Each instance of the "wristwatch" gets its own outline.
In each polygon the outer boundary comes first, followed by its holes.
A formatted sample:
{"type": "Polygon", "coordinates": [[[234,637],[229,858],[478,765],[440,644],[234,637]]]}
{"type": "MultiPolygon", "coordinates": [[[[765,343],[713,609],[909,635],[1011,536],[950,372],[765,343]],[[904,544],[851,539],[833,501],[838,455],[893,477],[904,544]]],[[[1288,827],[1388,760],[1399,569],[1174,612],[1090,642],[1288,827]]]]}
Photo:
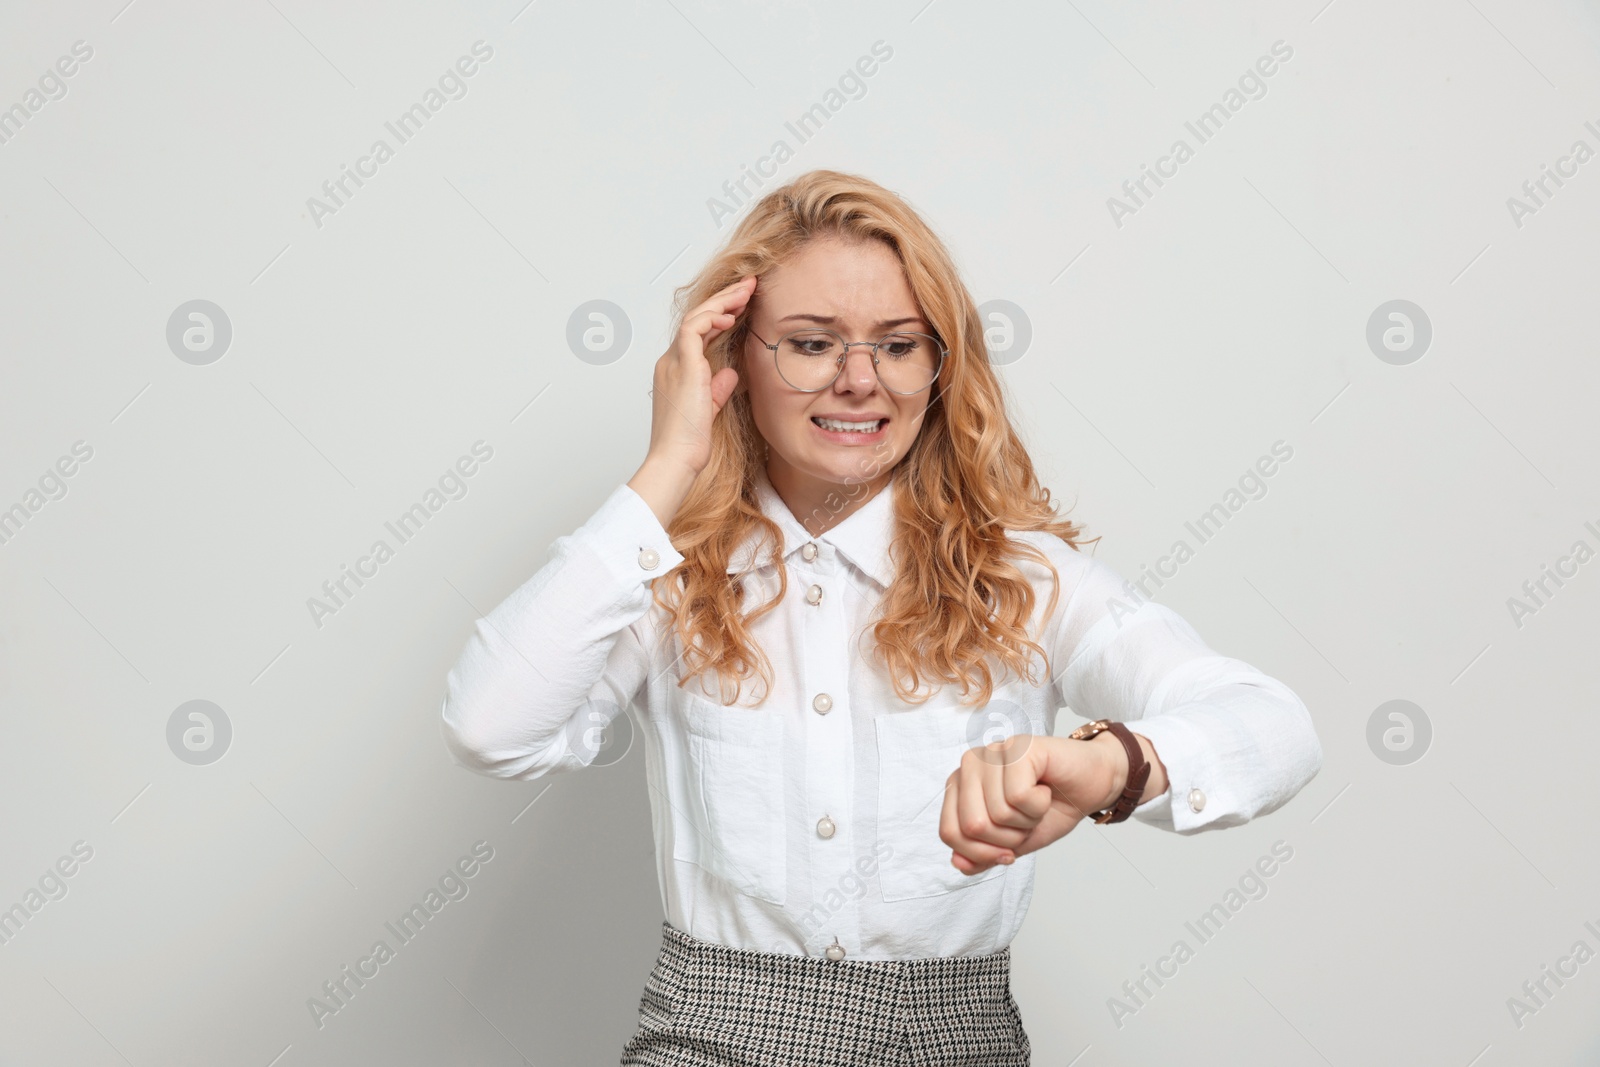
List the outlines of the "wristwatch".
{"type": "Polygon", "coordinates": [[[1089,740],[1108,729],[1122,744],[1128,756],[1129,771],[1123,792],[1112,807],[1099,812],[1088,813],[1095,823],[1100,824],[1121,822],[1128,818],[1139,802],[1151,771],[1151,765],[1144,757],[1139,743],[1123,723],[1102,719],[1087,723],[1071,732],[1070,739],[1089,740]]]}

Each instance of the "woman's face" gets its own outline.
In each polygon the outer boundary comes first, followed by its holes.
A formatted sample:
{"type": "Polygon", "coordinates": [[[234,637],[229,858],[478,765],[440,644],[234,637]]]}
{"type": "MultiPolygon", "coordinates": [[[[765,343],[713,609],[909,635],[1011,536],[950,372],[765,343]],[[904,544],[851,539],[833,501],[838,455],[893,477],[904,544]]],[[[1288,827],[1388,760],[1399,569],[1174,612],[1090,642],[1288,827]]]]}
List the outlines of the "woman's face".
{"type": "Polygon", "coordinates": [[[845,365],[831,386],[810,394],[793,388],[779,375],[773,351],[762,347],[759,338],[776,345],[782,336],[802,329],[827,328],[854,342],[875,342],[894,330],[933,334],[931,324],[922,316],[898,258],[886,243],[876,240],[852,244],[833,237],[815,239],[759,280],[747,321],[753,333],[745,340],[744,373],[756,426],[770,447],[768,475],[777,487],[877,483],[907,453],[916,438],[935,385],[909,396],[889,392],[878,379],[869,346],[850,347],[845,365]],[[838,432],[822,428],[817,419],[857,422],[881,420],[873,432],[838,432]]]}

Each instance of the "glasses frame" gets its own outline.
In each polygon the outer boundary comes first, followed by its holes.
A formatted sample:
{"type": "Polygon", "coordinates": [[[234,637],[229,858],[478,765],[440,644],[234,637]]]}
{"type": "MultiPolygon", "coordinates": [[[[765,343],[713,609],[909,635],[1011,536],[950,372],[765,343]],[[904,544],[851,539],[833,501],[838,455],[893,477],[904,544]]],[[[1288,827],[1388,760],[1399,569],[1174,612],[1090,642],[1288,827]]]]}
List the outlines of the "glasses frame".
{"type": "Polygon", "coordinates": [[[871,356],[875,374],[880,384],[886,391],[898,396],[913,396],[930,388],[937,382],[948,354],[948,347],[937,336],[916,331],[891,331],[875,342],[849,342],[839,332],[825,328],[810,328],[794,331],[781,335],[778,343],[769,344],[750,327],[749,332],[761,345],[773,353],[775,368],[786,384],[797,391],[808,393],[820,392],[833,386],[848,361],[849,348],[863,345],[872,349],[871,356]],[[836,371],[827,383],[814,389],[804,389],[793,384],[783,374],[777,356],[782,341],[798,333],[811,333],[824,332],[837,337],[844,348],[837,358],[836,371]],[[927,384],[910,392],[903,392],[890,388],[878,372],[879,360],[877,349],[891,337],[908,334],[929,337],[939,348],[939,361],[935,368],[934,374],[927,384]]]}

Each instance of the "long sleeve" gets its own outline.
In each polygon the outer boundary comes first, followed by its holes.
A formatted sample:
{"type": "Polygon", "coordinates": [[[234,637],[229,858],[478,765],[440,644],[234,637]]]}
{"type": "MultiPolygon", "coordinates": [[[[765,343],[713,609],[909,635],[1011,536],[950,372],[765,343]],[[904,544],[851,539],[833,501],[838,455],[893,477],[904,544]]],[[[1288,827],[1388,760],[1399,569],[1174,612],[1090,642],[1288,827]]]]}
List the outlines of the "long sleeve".
{"type": "Polygon", "coordinates": [[[665,574],[683,560],[647,503],[625,483],[615,489],[596,512],[576,531],[553,542],[550,561],[476,624],[460,657],[448,675],[440,728],[454,762],[478,773],[501,778],[529,779],[588,766],[596,756],[599,730],[624,711],[645,684],[651,658],[643,622],[652,604],[650,580],[665,574]]]}
{"type": "Polygon", "coordinates": [[[1166,606],[1145,599],[1107,564],[1080,556],[1079,583],[1062,611],[1050,646],[1060,702],[1085,717],[1121,720],[1152,743],[1167,772],[1169,791],[1140,804],[1132,815],[1150,825],[1185,834],[1242,824],[1286,804],[1322,767],[1322,749],[1307,707],[1288,687],[1249,664],[1213,652],[1186,621],[1166,606]]]}

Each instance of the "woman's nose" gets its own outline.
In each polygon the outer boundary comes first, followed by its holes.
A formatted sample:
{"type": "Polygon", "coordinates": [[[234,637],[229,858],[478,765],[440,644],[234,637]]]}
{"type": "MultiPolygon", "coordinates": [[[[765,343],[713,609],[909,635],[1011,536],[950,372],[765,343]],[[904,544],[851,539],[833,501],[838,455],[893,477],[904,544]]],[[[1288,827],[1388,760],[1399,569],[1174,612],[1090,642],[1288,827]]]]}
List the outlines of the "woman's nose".
{"type": "Polygon", "coordinates": [[[837,381],[850,391],[869,392],[878,384],[876,368],[873,362],[873,349],[869,346],[857,346],[847,350],[845,366],[839,375],[837,381]]]}

